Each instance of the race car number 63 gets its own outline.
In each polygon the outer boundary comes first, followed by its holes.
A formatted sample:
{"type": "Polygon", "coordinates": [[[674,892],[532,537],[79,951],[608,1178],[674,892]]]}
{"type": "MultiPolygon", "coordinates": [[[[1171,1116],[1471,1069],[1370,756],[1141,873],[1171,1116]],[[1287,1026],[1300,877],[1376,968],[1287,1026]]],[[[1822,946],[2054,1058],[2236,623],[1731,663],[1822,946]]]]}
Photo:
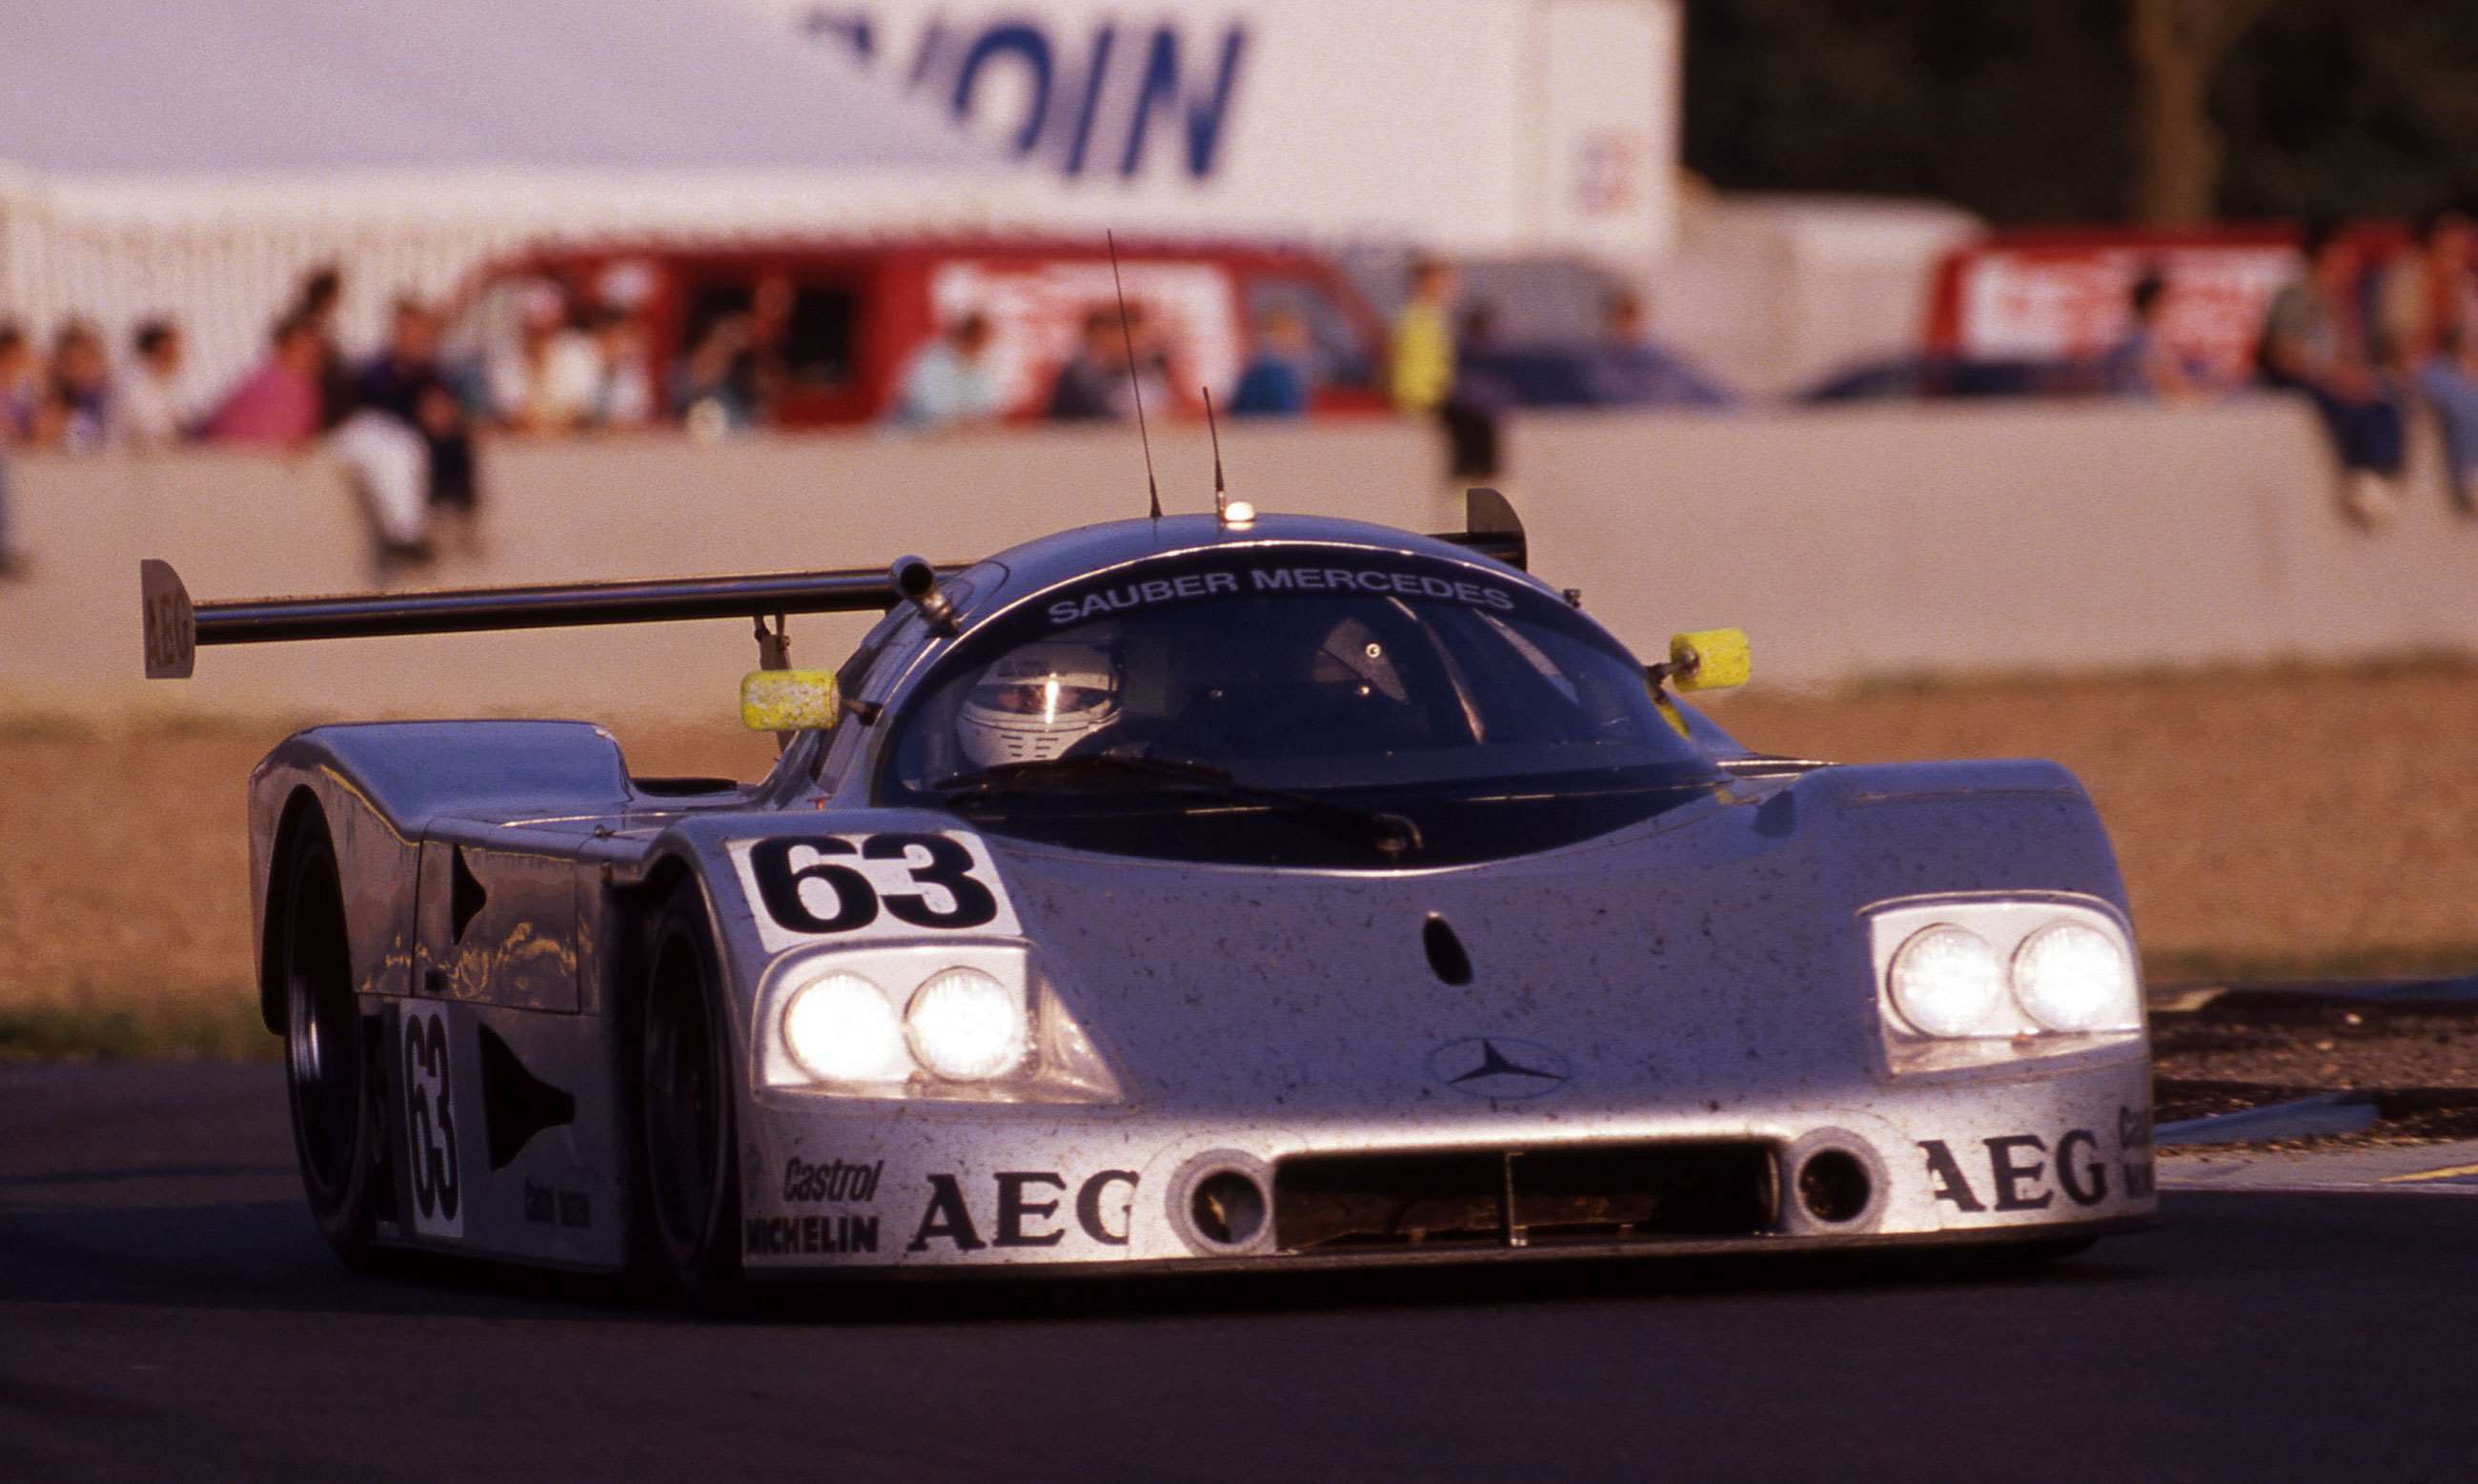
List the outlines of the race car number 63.
{"type": "Polygon", "coordinates": [[[876,921],[881,912],[913,927],[954,930],[985,926],[998,916],[998,901],[990,887],[974,874],[974,857],[960,842],[947,836],[922,833],[888,833],[867,836],[858,843],[837,837],[771,838],[754,843],[748,860],[765,907],[779,926],[802,934],[835,934],[860,930],[876,921]],[[864,862],[901,863],[918,891],[882,893],[862,870],[838,859],[855,857],[864,862]]]}
{"type": "Polygon", "coordinates": [[[402,1044],[409,1174],[415,1199],[414,1225],[422,1234],[461,1235],[460,1186],[456,1124],[454,1119],[450,1046],[443,1010],[408,1009],[403,1016],[402,1044]]]}

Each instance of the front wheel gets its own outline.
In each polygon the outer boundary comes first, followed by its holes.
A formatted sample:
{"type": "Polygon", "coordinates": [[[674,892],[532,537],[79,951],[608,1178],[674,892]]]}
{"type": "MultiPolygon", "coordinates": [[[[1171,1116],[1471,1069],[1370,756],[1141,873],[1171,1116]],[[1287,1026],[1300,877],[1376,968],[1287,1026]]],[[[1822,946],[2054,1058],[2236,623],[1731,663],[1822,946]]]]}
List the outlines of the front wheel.
{"type": "Polygon", "coordinates": [[[634,1066],[622,1069],[636,1084],[636,1269],[660,1295],[706,1303],[727,1302],[739,1289],[739,1193],[735,1122],[734,1065],[721,966],[698,889],[690,881],[677,888],[653,919],[631,1014],[634,1066]]]}
{"type": "Polygon", "coordinates": [[[349,1267],[362,1268],[368,1264],[377,1124],[363,1024],[352,978],[341,885],[333,845],[322,817],[306,818],[271,884],[269,901],[280,915],[268,943],[276,958],[271,967],[286,1001],[286,1073],[297,1156],[309,1205],[325,1241],[349,1267]]]}

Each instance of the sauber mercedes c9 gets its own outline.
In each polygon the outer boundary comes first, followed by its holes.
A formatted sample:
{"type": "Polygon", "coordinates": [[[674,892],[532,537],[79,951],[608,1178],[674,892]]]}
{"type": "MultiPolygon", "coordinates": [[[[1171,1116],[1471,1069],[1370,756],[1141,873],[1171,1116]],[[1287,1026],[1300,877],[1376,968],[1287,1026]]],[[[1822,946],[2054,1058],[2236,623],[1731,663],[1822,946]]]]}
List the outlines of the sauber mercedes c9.
{"type": "Polygon", "coordinates": [[[747,723],[784,738],[771,775],[747,785],[632,777],[611,734],[582,722],[496,720],[317,726],[284,741],[251,777],[251,841],[264,1017],[283,1038],[301,1173],[318,1227],[348,1262],[384,1245],[639,1274],[695,1295],[760,1279],[1047,1270],[1093,1273],[1977,1243],[2051,1256],[2153,1215],[2147,1038],[2124,893],[2106,833],[2075,779],[2041,761],[1843,767],[1749,752],[1679,694],[1744,678],[1744,639],[1727,630],[1683,635],[1652,666],[1526,570],[1522,528],[1502,498],[1474,490],[1471,530],[1434,538],[1342,520],[1228,511],[1073,529],[948,571],[908,557],[889,569],[194,605],[164,564],[143,568],[149,673],[186,676],[201,644],[651,619],[756,617],[766,666],[743,682],[747,723]],[[786,667],[780,614],[879,609],[886,615],[835,672],[786,667]]]}

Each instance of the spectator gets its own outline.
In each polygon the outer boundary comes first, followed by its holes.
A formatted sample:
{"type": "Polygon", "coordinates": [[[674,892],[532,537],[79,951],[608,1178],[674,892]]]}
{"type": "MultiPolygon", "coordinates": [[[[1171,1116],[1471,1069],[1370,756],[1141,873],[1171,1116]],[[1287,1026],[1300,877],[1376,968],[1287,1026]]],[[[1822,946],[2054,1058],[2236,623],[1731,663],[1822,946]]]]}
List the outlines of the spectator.
{"type": "Polygon", "coordinates": [[[2432,356],[2418,368],[2417,383],[2421,395],[2439,418],[2445,454],[2447,488],[2455,506],[2463,516],[2478,516],[2478,339],[2465,323],[2447,328],[2432,356]]]}
{"type": "Polygon", "coordinates": [[[2339,235],[2330,222],[2310,222],[2301,238],[2307,271],[2278,291],[2267,308],[2259,361],[2264,386],[2302,393],[2314,403],[2334,441],[2342,469],[2342,505],[2349,516],[2369,527],[2387,522],[2397,507],[2397,482],[2404,464],[2404,439],[2400,405],[2370,360],[2357,295],[2362,264],[2357,245],[2339,235]]]}
{"type": "Polygon", "coordinates": [[[1736,395],[1691,362],[1653,337],[1649,303],[1634,293],[1619,289],[1603,300],[1603,342],[1583,370],[1587,398],[1595,405],[1666,406],[1718,408],[1736,405],[1736,395]]]}
{"type": "Polygon", "coordinates": [[[594,316],[593,340],[601,373],[589,418],[595,427],[622,429],[640,427],[652,420],[655,409],[654,386],[647,370],[645,332],[634,312],[618,306],[604,306],[594,316]]]}
{"type": "Polygon", "coordinates": [[[890,423],[924,432],[993,421],[1000,411],[999,390],[988,362],[992,332],[988,319],[978,312],[969,312],[919,349],[908,362],[886,417],[890,423]]]}
{"type": "Polygon", "coordinates": [[[362,406],[410,430],[422,440],[426,461],[423,502],[431,521],[446,521],[468,552],[478,549],[475,460],[467,414],[440,361],[440,325],[436,314],[420,300],[406,296],[395,303],[388,347],[361,370],[355,391],[362,406]]]}
{"type": "Polygon", "coordinates": [[[1411,264],[1409,298],[1393,326],[1390,392],[1398,411],[1414,415],[1435,415],[1446,404],[1452,391],[1456,360],[1449,317],[1457,293],[1457,278],[1453,265],[1441,260],[1422,257],[1411,264]]]}
{"type": "Polygon", "coordinates": [[[0,323],[0,581],[23,575],[27,564],[12,542],[10,498],[11,452],[30,438],[38,378],[24,334],[14,323],[0,323]]]}
{"type": "Polygon", "coordinates": [[[305,276],[292,314],[310,324],[320,346],[320,363],[317,373],[320,411],[319,431],[336,429],[356,411],[356,387],[351,368],[336,339],[335,322],[341,309],[342,287],[341,269],[330,264],[305,276]]]}
{"type": "Polygon", "coordinates": [[[661,285],[657,271],[646,262],[630,260],[608,264],[594,280],[594,295],[600,307],[594,333],[604,372],[594,415],[598,425],[628,429],[649,423],[660,414],[660,398],[650,361],[650,345],[645,319],[647,306],[661,285]]]}
{"type": "Polygon", "coordinates": [[[492,413],[501,424],[516,431],[540,434],[566,433],[589,420],[601,391],[604,368],[596,342],[574,324],[565,293],[555,285],[541,281],[526,291],[520,305],[521,324],[518,342],[493,356],[486,368],[492,413]]]}
{"type": "Polygon", "coordinates": [[[1077,352],[1056,371],[1044,414],[1051,421],[1082,421],[1114,419],[1124,415],[1127,382],[1126,335],[1115,311],[1096,308],[1084,316],[1077,352]]]}
{"type": "Polygon", "coordinates": [[[1458,276],[1452,264],[1440,259],[1423,257],[1411,264],[1408,299],[1393,325],[1390,390],[1396,409],[1409,415],[1438,417],[1447,439],[1450,482],[1495,476],[1497,465],[1497,431],[1495,418],[1455,394],[1458,358],[1451,316],[1458,292],[1458,276]]]}
{"type": "Polygon", "coordinates": [[[44,400],[42,367],[22,329],[13,322],[0,322],[0,446],[21,445],[33,440],[39,412],[44,400]]]}
{"type": "Polygon", "coordinates": [[[72,453],[90,453],[102,449],[108,433],[112,392],[109,364],[101,338],[91,326],[81,320],[69,320],[55,337],[46,412],[40,418],[40,440],[72,453]]]}
{"type": "Polygon", "coordinates": [[[1258,315],[1256,340],[1251,360],[1244,370],[1228,409],[1233,416],[1301,417],[1310,409],[1312,344],[1305,320],[1294,306],[1275,303],[1258,315]]]}
{"type": "Polygon", "coordinates": [[[132,360],[112,405],[114,441],[125,447],[160,448],[178,442],[188,431],[177,386],[185,349],[180,331],[166,319],[152,318],[140,323],[131,338],[132,360]]]}
{"type": "Polygon", "coordinates": [[[747,388],[751,419],[757,426],[771,426],[779,398],[791,378],[787,349],[797,295],[791,280],[779,271],[762,275],[752,287],[748,315],[748,344],[744,380],[747,388]]]}
{"type": "Polygon", "coordinates": [[[1504,361],[1498,340],[1498,314],[1493,305],[1477,304],[1465,309],[1457,328],[1451,392],[1440,410],[1448,440],[1450,483],[1495,479],[1500,470],[1500,421],[1505,412],[1520,402],[1518,386],[1504,361]]]}
{"type": "Polygon", "coordinates": [[[208,417],[201,434],[208,442],[293,450],[303,448],[319,433],[322,408],[319,378],[324,353],[315,322],[295,313],[280,319],[271,334],[268,353],[208,417]]]}
{"type": "Polygon", "coordinates": [[[748,347],[749,317],[736,314],[718,316],[702,333],[673,374],[673,394],[691,436],[709,440],[755,426],[758,399],[754,382],[754,358],[748,347]]]}
{"type": "Polygon", "coordinates": [[[2127,330],[2101,356],[2096,370],[2101,390],[2111,394],[2174,398],[2196,390],[2197,380],[2192,368],[2160,335],[2167,284],[2156,267],[2140,273],[2129,290],[2129,322],[2127,330]]]}
{"type": "Polygon", "coordinates": [[[1130,415],[1141,383],[1142,405],[1157,415],[1173,406],[1171,356],[1153,315],[1141,298],[1124,304],[1123,348],[1135,371],[1132,377],[1122,376],[1115,389],[1123,415],[1130,415]]]}
{"type": "Polygon", "coordinates": [[[2473,234],[2478,234],[2469,216],[2457,209],[2445,208],[2425,212],[2418,220],[2412,245],[2393,256],[2380,276],[2374,300],[2377,363],[2412,375],[2433,364],[2444,340],[2458,337],[2469,324],[2473,286],[2473,234]]]}

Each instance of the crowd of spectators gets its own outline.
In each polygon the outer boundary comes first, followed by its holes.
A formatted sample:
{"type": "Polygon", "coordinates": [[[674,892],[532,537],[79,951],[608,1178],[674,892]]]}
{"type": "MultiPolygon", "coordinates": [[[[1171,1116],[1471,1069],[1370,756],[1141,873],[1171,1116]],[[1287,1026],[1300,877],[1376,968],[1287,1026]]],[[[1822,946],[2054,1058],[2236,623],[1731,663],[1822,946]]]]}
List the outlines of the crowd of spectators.
{"type": "Polygon", "coordinates": [[[2330,434],[2343,472],[2342,504],[2348,515],[2368,527],[2383,525],[2398,512],[2409,419],[2421,408],[2437,419],[2446,458],[2448,490],[2458,511],[2478,516],[2478,222],[2462,210],[2437,210],[2420,218],[2409,245],[2380,262],[2370,261],[2363,239],[2324,222],[2310,222],[2302,237],[2304,267],[2269,303],[2258,354],[2258,376],[2264,386],[2310,399],[2330,434]]]}
{"type": "MultiPolygon", "coordinates": [[[[819,376],[796,342],[800,308],[789,278],[769,274],[678,328],[687,344],[659,376],[648,354],[652,276],[645,264],[618,265],[574,286],[547,276],[510,281],[474,343],[447,352],[439,310],[416,296],[394,301],[384,343],[366,359],[347,355],[336,330],[345,284],[334,267],[310,273],[270,327],[263,355],[210,402],[187,399],[184,333],[167,317],[138,323],[116,355],[92,324],[72,318],[42,342],[0,320],[0,578],[24,567],[9,530],[8,453],[25,448],[81,453],[194,443],[291,452],[323,445],[346,466],[366,504],[380,566],[420,565],[445,542],[472,546],[480,499],[473,440],[482,429],[542,437],[678,420],[707,438],[771,424],[787,389],[819,376]]],[[[2300,273],[2269,301],[2255,356],[2253,383],[2313,403],[2343,466],[2342,508],[2371,527],[2396,512],[2410,419],[2423,409],[2440,426],[2457,508],[2478,516],[2478,221],[2461,210],[2424,215],[2409,245],[2374,259],[2367,235],[2309,224],[2300,273]]],[[[1466,300],[1454,264],[1413,261],[1377,388],[1398,412],[1439,427],[1452,481],[1487,480],[1501,473],[1499,425],[1509,409],[1547,406],[1729,408],[1736,394],[1656,337],[1650,298],[1622,289],[1606,296],[1598,340],[1553,345],[1503,342],[1493,307],[1466,300]]],[[[2175,287],[2157,267],[2137,276],[2123,335],[2096,358],[2023,369],[1988,363],[1937,370],[1914,360],[1846,378],[1857,396],[1898,385],[1912,394],[2062,390],[2185,400],[2239,390],[2176,340],[2166,307],[2175,287]]],[[[1087,311],[1068,350],[1029,396],[1029,415],[1056,423],[1092,423],[1173,411],[1174,345],[1146,303],[1087,311]]],[[[978,311],[957,314],[912,351],[885,398],[883,423],[912,433],[992,425],[1027,412],[1000,367],[999,325],[978,311]]],[[[1319,402],[1336,363],[1300,304],[1277,296],[1252,307],[1244,361],[1223,410],[1242,418],[1301,417],[1319,402]]]]}
{"type": "Polygon", "coordinates": [[[135,327],[116,365],[95,328],[81,319],[68,321],[41,347],[14,324],[0,323],[0,577],[24,566],[8,535],[7,454],[13,449],[84,453],[192,444],[292,453],[323,445],[346,466],[367,510],[377,563],[383,569],[428,562],[445,540],[469,549],[478,541],[475,430],[488,428],[538,435],[642,425],[658,415],[656,392],[645,371],[636,304],[617,297],[582,307],[547,281],[523,285],[516,332],[500,346],[459,360],[444,354],[439,310],[417,296],[396,299],[384,343],[366,360],[343,350],[336,328],[345,285],[331,266],[309,273],[270,325],[261,356],[211,400],[195,402],[184,391],[185,339],[169,317],[149,318],[135,327]]]}

